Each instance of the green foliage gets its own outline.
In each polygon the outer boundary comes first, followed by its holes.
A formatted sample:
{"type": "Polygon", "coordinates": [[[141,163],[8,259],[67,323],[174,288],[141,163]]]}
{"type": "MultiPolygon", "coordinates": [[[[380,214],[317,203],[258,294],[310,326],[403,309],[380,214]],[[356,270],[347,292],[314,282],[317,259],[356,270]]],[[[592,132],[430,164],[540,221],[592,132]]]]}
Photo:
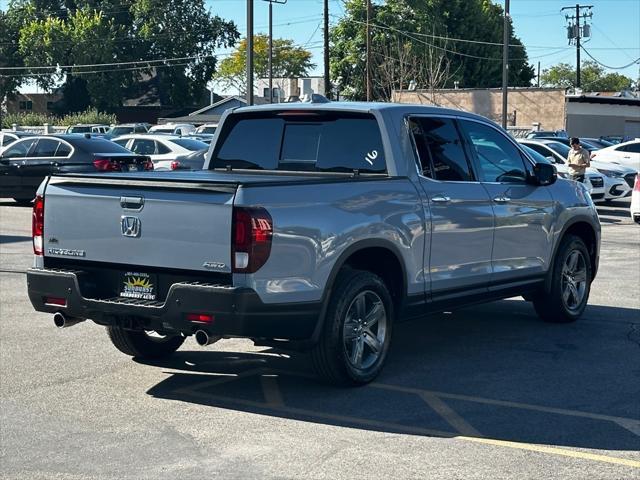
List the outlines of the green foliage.
{"type": "MultiPolygon", "coordinates": [[[[588,60],[581,63],[581,88],[585,91],[620,91],[630,89],[633,84],[633,79],[617,73],[607,73],[603,67],[593,61],[588,60]]],[[[543,71],[541,75],[541,82],[544,86],[562,88],[576,88],[576,70],[572,65],[565,63],[561,63],[543,71]]]]}
{"type": "Polygon", "coordinates": [[[2,128],[11,128],[14,123],[21,126],[40,126],[46,123],[53,125],[55,122],[55,117],[50,116],[38,113],[10,113],[2,116],[2,128]]]}
{"type": "MultiPolygon", "coordinates": [[[[379,74],[378,70],[390,52],[412,52],[407,59],[417,74],[415,79],[417,88],[433,88],[452,87],[455,80],[462,87],[497,87],[501,85],[502,71],[502,46],[460,42],[448,39],[465,39],[502,44],[502,8],[488,0],[387,0],[372,7],[372,27],[373,75],[379,74]],[[434,75],[434,65],[445,66],[448,74],[434,75]]],[[[365,28],[366,14],[365,3],[361,0],[345,0],[345,16],[331,29],[331,80],[340,80],[341,94],[353,99],[363,99],[365,95],[365,77],[366,41],[365,28]]],[[[512,30],[510,45],[509,86],[528,86],[535,75],[533,69],[528,63],[526,51],[512,30]]],[[[380,85],[376,85],[374,95],[375,99],[385,99],[388,95],[380,85]]],[[[408,88],[396,79],[387,88],[408,88]]]]}
{"type": "MultiPolygon", "coordinates": [[[[147,60],[190,57],[170,64],[156,62],[154,67],[142,64],[119,66],[62,68],[51,74],[41,76],[42,70],[33,70],[7,88],[7,93],[14,91],[21,81],[31,79],[47,90],[64,82],[62,90],[67,111],[78,111],[90,105],[103,110],[112,110],[121,105],[126,92],[149,75],[156,75],[158,80],[157,89],[162,104],[191,105],[200,100],[207,82],[216,68],[216,48],[232,46],[239,37],[235,24],[212,14],[206,9],[204,0],[57,0],[13,0],[6,15],[13,20],[11,33],[16,39],[18,58],[9,61],[18,66],[23,58],[25,66],[58,65],[89,65],[147,60]]],[[[0,38],[4,34],[0,17],[0,38]]]]}
{"type": "Polygon", "coordinates": [[[117,119],[115,114],[110,114],[105,112],[99,111],[95,108],[92,108],[85,111],[77,113],[65,115],[64,117],[55,119],[55,125],[66,126],[77,124],[104,124],[108,125],[117,123],[117,119]]]}
{"type": "MultiPolygon", "coordinates": [[[[312,54],[303,48],[295,46],[292,40],[284,39],[273,39],[273,53],[272,66],[274,78],[294,78],[306,76],[316,65],[311,62],[312,54]]],[[[235,88],[244,93],[246,86],[246,71],[247,43],[246,38],[241,40],[236,50],[221,62],[220,66],[213,78],[224,88],[235,88]]],[[[254,77],[259,78],[268,78],[268,36],[263,34],[254,35],[254,77]]]]}
{"type": "Polygon", "coordinates": [[[94,108],[85,111],[66,115],[62,117],[37,113],[14,113],[2,116],[2,128],[10,128],[14,123],[21,126],[41,126],[45,123],[58,126],[67,126],[77,124],[104,124],[109,125],[118,122],[115,115],[99,111],[94,108]]]}

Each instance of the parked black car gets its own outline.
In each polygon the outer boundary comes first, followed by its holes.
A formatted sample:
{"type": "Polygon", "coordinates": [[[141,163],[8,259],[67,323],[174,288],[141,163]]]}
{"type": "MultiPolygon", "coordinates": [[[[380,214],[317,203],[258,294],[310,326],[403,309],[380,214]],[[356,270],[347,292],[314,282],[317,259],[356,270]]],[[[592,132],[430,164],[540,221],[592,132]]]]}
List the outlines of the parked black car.
{"type": "Polygon", "coordinates": [[[138,155],[110,141],[87,134],[66,134],[62,135],[33,136],[21,139],[6,146],[0,155],[0,198],[14,198],[18,203],[27,204],[34,198],[38,187],[45,177],[54,173],[133,171],[152,170],[153,164],[148,156],[138,155]]]}

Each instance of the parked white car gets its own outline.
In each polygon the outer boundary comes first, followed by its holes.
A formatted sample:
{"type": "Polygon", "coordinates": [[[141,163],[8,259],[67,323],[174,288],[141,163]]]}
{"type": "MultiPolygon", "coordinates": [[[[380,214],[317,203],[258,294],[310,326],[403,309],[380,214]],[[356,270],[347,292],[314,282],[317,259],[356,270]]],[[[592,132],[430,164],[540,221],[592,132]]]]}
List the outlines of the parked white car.
{"type": "MultiPolygon", "coordinates": [[[[631,191],[636,174],[636,172],[633,168],[613,163],[602,162],[592,159],[590,166],[604,176],[605,184],[605,200],[608,201],[619,199],[631,195],[631,191]]],[[[534,139],[536,140],[526,139],[518,142],[529,147],[554,162],[557,166],[564,165],[570,148],[562,143],[551,140],[534,139]]]]}
{"type": "Polygon", "coordinates": [[[634,140],[622,143],[605,148],[592,153],[592,158],[598,161],[622,165],[633,168],[636,172],[640,172],[640,139],[636,139],[634,140]]]}
{"type": "MultiPolygon", "coordinates": [[[[586,169],[584,184],[588,191],[594,203],[603,202],[605,199],[605,177],[596,170],[592,168],[586,169]]],[[[563,178],[569,178],[568,168],[565,164],[555,163],[552,158],[544,156],[532,148],[523,141],[521,144],[526,152],[530,155],[535,162],[545,162],[545,160],[555,164],[559,176],[563,178]]]]}
{"type": "Polygon", "coordinates": [[[138,134],[119,136],[112,141],[136,153],[149,156],[154,164],[154,170],[170,170],[178,168],[180,160],[195,151],[207,149],[208,145],[197,140],[168,135],[138,134]]]}
{"type": "Polygon", "coordinates": [[[636,223],[640,224],[640,173],[636,177],[633,190],[632,195],[630,210],[631,217],[636,223]]]}
{"type": "Polygon", "coordinates": [[[196,128],[194,124],[180,123],[169,123],[167,124],[159,125],[155,125],[149,128],[149,133],[154,134],[159,134],[184,135],[189,134],[195,132],[196,128]]]}
{"type": "Polygon", "coordinates": [[[211,123],[209,124],[205,124],[198,127],[195,132],[197,134],[214,134],[217,128],[218,124],[216,123],[211,123]]]}

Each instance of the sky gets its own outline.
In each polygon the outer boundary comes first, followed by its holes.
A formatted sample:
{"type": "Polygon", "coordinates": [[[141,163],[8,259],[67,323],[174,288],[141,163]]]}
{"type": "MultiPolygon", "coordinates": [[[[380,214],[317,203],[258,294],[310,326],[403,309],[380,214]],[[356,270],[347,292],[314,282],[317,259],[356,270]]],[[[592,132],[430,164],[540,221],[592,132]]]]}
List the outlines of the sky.
{"type": "MultiPolygon", "coordinates": [[[[536,65],[540,61],[542,70],[560,62],[565,62],[575,66],[576,48],[567,44],[564,15],[560,11],[563,6],[576,6],[567,2],[555,0],[511,0],[510,7],[515,33],[525,44],[531,64],[536,65]]],[[[583,45],[601,63],[614,67],[625,65],[640,57],[640,0],[591,0],[588,4],[593,5],[592,38],[583,45]]],[[[275,38],[288,38],[311,51],[316,66],[311,75],[323,75],[322,27],[323,0],[288,0],[286,4],[273,6],[273,32],[275,38]]],[[[204,0],[212,12],[224,18],[235,22],[243,37],[246,33],[246,0],[204,0]]],[[[268,29],[268,3],[263,0],[254,0],[254,28],[256,33],[266,33],[268,29]]],[[[330,22],[335,23],[344,13],[343,0],[329,0],[330,22]]],[[[640,78],[640,65],[636,64],[625,69],[615,71],[635,79],[640,78]]],[[[464,52],[464,42],[455,45],[458,51],[464,52]]],[[[0,8],[6,9],[8,0],[0,0],[0,8]]],[[[496,4],[504,4],[504,0],[494,0],[496,4]]],[[[501,56],[500,47],[496,47],[497,56],[501,56]]],[[[589,57],[582,51],[583,60],[589,57]]],[[[373,0],[375,4],[381,0],[373,0]]]]}

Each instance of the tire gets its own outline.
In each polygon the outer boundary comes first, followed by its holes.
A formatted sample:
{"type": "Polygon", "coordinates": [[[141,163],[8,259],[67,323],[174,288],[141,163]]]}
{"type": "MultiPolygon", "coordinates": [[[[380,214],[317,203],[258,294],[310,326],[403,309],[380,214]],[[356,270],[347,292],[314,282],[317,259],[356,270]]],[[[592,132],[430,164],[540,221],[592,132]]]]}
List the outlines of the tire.
{"type": "Polygon", "coordinates": [[[18,205],[23,206],[29,206],[32,204],[33,198],[14,198],[14,200],[18,205]]]}
{"type": "Polygon", "coordinates": [[[563,238],[556,255],[553,265],[550,293],[539,293],[532,301],[537,314],[545,321],[555,323],[568,323],[577,320],[585,310],[589,296],[592,277],[592,270],[588,250],[583,240],[579,237],[572,235],[568,235],[563,238]]]}
{"type": "Polygon", "coordinates": [[[317,372],[325,380],[334,385],[345,386],[361,385],[371,382],[382,370],[389,348],[395,311],[392,299],[388,289],[380,277],[372,273],[348,268],[341,271],[336,280],[329,303],[320,338],[311,351],[312,361],[317,372]]]}
{"type": "Polygon", "coordinates": [[[109,337],[114,346],[124,354],[134,357],[149,359],[158,359],[167,357],[173,354],[185,341],[185,337],[177,335],[176,336],[154,337],[143,331],[126,330],[118,326],[107,326],[107,332],[109,337]]]}

